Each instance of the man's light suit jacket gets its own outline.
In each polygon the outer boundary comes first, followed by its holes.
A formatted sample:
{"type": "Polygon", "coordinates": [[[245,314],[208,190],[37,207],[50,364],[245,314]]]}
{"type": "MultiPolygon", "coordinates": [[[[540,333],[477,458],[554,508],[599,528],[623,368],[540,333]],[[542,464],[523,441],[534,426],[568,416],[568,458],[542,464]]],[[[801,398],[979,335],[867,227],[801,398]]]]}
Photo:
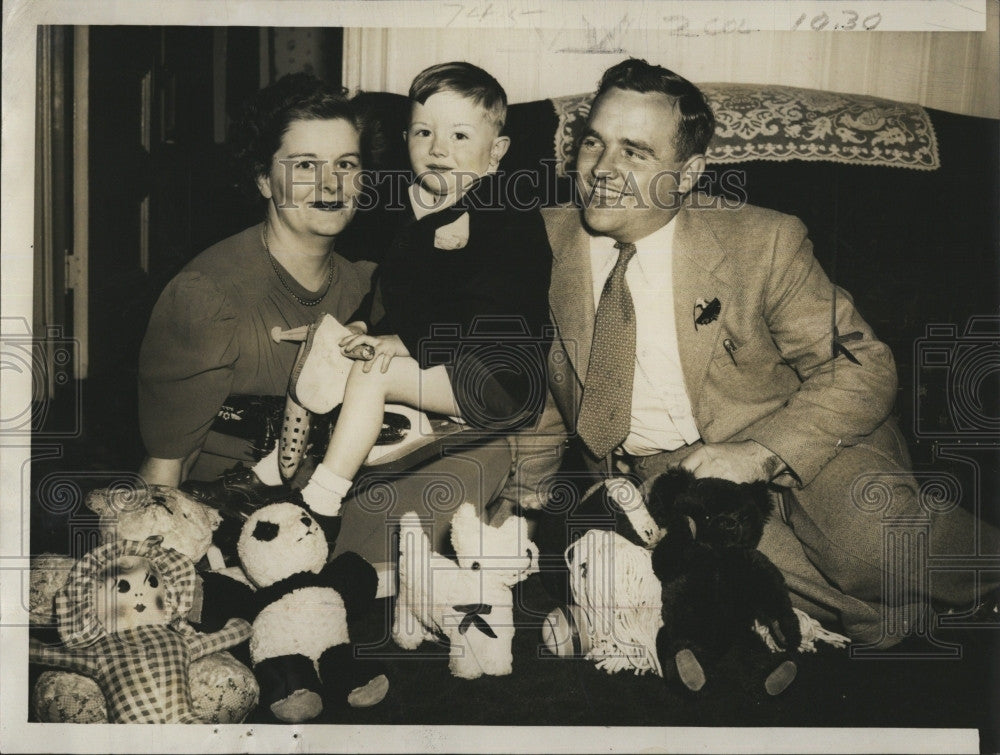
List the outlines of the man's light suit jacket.
{"type": "MultiPolygon", "coordinates": [[[[890,415],[898,380],[890,348],[877,340],[846,292],[834,286],[816,261],[804,225],[795,217],[748,205],[735,209],[719,207],[706,195],[689,195],[675,218],[673,265],[674,322],[662,324],[676,329],[682,371],[697,427],[705,443],[754,439],[780,457],[790,469],[775,482],[793,487],[807,486],[836,454],[873,432],[890,415]],[[716,321],[696,325],[697,304],[716,300],[722,305],[716,321]],[[861,364],[855,364],[834,349],[834,327],[844,345],[861,364]]],[[[530,508],[543,505],[546,486],[559,466],[565,438],[574,432],[588,367],[595,317],[589,238],[575,206],[542,210],[553,254],[550,300],[551,317],[558,331],[550,353],[546,409],[537,427],[513,437],[514,467],[503,496],[530,508]]]]}

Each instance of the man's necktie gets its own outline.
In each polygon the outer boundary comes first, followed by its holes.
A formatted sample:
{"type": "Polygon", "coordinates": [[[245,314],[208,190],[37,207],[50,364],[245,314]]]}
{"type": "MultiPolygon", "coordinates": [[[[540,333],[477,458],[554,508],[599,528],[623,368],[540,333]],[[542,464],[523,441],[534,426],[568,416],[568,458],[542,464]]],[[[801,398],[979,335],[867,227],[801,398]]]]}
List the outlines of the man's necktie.
{"type": "Polygon", "coordinates": [[[603,288],[597,311],[591,352],[577,425],[579,435],[593,455],[599,459],[603,458],[624,440],[630,430],[632,392],[636,342],[635,314],[632,300],[625,278],[627,266],[636,252],[635,244],[618,242],[619,257],[603,288]]]}

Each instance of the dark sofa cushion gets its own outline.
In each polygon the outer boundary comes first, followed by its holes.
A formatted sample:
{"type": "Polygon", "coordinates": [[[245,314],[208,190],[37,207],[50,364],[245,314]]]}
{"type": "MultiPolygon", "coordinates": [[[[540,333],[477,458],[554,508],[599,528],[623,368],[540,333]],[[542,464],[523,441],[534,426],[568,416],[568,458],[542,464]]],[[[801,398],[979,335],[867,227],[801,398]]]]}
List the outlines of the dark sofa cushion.
{"type": "MultiPolygon", "coordinates": [[[[997,121],[929,110],[939,140],[941,167],[936,172],[795,161],[784,163],[757,161],[727,167],[741,171],[748,201],[797,216],[807,224],[817,257],[831,278],[852,294],[858,307],[880,337],[893,349],[900,378],[900,396],[897,406],[905,430],[914,426],[914,388],[918,380],[917,345],[933,325],[948,324],[962,335],[971,316],[996,314],[1000,302],[998,214],[1000,199],[996,169],[1000,155],[1000,132],[997,121]]],[[[983,406],[996,405],[997,373],[978,388],[983,406]]],[[[925,412],[947,412],[954,395],[926,396],[925,412]]]]}

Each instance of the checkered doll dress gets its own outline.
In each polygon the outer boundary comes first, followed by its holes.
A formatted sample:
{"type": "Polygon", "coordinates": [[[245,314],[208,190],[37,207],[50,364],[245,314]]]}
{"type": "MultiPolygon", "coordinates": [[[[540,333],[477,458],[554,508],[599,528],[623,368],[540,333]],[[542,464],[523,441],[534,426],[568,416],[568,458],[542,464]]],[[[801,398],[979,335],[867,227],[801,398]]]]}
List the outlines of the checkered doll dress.
{"type": "Polygon", "coordinates": [[[55,598],[56,611],[63,647],[46,646],[35,640],[31,641],[30,658],[32,662],[79,672],[95,678],[107,699],[110,720],[119,723],[202,723],[194,713],[190,692],[188,671],[191,661],[238,644],[250,636],[251,626],[242,620],[232,620],[219,632],[202,636],[182,619],[191,608],[196,578],[193,565],[185,555],[160,547],[161,537],[151,537],[142,542],[123,540],[110,543],[91,551],[74,566],[64,587],[55,598]],[[101,623],[96,614],[97,581],[108,568],[125,556],[145,557],[155,568],[166,586],[168,610],[173,618],[169,624],[142,626],[110,634],[101,623]]]}

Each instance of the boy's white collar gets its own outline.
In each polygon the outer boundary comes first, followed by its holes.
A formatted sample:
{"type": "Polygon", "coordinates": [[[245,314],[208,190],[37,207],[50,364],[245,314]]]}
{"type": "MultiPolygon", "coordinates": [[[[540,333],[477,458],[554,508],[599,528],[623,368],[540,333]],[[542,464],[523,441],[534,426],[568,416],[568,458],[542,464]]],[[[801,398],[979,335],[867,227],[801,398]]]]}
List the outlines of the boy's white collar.
{"type": "Polygon", "coordinates": [[[455,195],[440,196],[427,191],[419,182],[415,182],[409,186],[408,192],[411,208],[417,221],[430,214],[443,210],[457,202],[459,197],[455,195]]]}

